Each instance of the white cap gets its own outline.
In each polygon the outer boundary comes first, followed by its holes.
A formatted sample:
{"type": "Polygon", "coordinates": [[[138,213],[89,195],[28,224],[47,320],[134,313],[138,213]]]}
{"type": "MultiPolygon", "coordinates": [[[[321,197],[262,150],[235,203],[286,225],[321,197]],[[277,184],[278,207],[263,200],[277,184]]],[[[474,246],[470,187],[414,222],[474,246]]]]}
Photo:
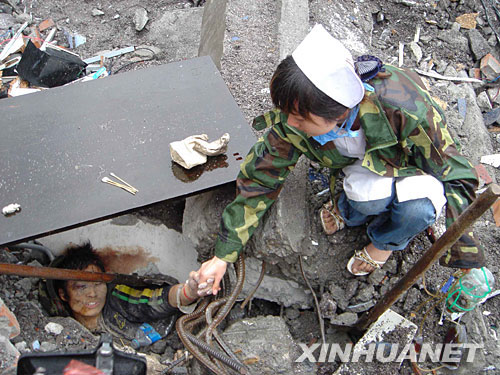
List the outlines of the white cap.
{"type": "Polygon", "coordinates": [[[292,56],[298,66],[301,70],[317,88],[337,102],[349,108],[352,108],[362,101],[364,94],[364,87],[362,82],[354,69],[354,63],[351,53],[336,39],[329,34],[322,25],[317,24],[294,51],[292,56]]]}

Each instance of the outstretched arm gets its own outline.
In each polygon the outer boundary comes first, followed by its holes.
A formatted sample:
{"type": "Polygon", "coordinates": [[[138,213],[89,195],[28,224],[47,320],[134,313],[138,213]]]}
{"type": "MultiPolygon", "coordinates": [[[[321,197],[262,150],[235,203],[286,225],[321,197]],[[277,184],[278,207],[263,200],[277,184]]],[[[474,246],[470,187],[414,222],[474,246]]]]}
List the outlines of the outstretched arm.
{"type": "Polygon", "coordinates": [[[212,282],[205,283],[206,285],[200,289],[199,286],[199,273],[195,271],[191,271],[188,280],[183,284],[177,284],[172,287],[169,291],[168,298],[169,304],[174,307],[185,306],[191,305],[193,303],[201,296],[211,294],[212,290],[212,282]],[[198,293],[198,289],[199,289],[201,293],[198,293]]]}

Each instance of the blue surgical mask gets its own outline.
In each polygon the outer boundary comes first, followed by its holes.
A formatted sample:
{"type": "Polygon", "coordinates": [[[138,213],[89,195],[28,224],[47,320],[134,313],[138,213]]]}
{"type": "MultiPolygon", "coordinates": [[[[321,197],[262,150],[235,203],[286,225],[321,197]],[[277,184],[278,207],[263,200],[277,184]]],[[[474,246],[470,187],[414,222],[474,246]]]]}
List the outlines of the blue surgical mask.
{"type": "Polygon", "coordinates": [[[317,136],[312,137],[322,145],[326,144],[328,142],[339,138],[348,137],[357,137],[359,133],[351,130],[353,124],[358,114],[359,110],[359,105],[358,105],[352,109],[349,114],[340,127],[333,129],[327,133],[317,136]],[[342,133],[341,130],[345,130],[342,133]]]}
{"type": "MultiPolygon", "coordinates": [[[[312,137],[322,145],[326,144],[328,142],[339,138],[348,137],[357,137],[359,134],[359,132],[351,130],[353,124],[358,114],[359,110],[359,104],[351,110],[348,116],[344,121],[341,126],[336,129],[334,129],[327,133],[322,135],[312,137]],[[342,128],[345,131],[339,134],[342,128]]],[[[363,84],[366,91],[373,92],[375,91],[373,87],[365,82],[363,84]]]]}

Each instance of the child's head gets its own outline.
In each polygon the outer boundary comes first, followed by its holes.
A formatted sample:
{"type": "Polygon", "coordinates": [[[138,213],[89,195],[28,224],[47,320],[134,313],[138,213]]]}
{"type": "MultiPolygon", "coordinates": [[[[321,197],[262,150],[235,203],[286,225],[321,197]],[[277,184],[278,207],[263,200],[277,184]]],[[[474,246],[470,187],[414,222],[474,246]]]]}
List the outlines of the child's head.
{"type": "Polygon", "coordinates": [[[345,116],[347,110],[354,107],[362,100],[364,93],[364,86],[355,71],[352,57],[350,53],[339,41],[334,38],[320,25],[316,25],[290,56],[281,62],[275,72],[271,81],[270,90],[273,103],[285,113],[299,115],[303,118],[308,119],[313,115],[318,116],[328,122],[335,122],[345,116]]]}
{"type": "MultiPolygon", "coordinates": [[[[105,283],[101,282],[73,281],[58,280],[56,284],[56,289],[60,298],[68,304],[74,317],[79,321],[90,329],[94,328],[98,318],[104,307],[106,299],[107,287],[105,283]]],[[[58,268],[71,269],[92,272],[105,272],[105,268],[102,261],[89,243],[80,246],[68,248],[65,252],[62,259],[58,264],[58,268]]]]}
{"type": "Polygon", "coordinates": [[[348,108],[337,102],[317,88],[302,71],[295,62],[291,54],[279,64],[272,78],[270,85],[270,91],[272,100],[274,105],[285,113],[289,114],[292,113],[300,114],[303,118],[308,118],[311,113],[331,121],[335,120],[341,116],[348,108]]]}
{"type": "MultiPolygon", "coordinates": [[[[69,247],[63,252],[61,260],[58,261],[57,268],[79,270],[83,270],[92,265],[96,266],[99,270],[98,272],[105,272],[105,266],[98,254],[94,250],[89,242],[88,242],[81,245],[69,247]]],[[[56,290],[61,289],[66,290],[67,280],[58,280],[56,284],[56,290]]]]}

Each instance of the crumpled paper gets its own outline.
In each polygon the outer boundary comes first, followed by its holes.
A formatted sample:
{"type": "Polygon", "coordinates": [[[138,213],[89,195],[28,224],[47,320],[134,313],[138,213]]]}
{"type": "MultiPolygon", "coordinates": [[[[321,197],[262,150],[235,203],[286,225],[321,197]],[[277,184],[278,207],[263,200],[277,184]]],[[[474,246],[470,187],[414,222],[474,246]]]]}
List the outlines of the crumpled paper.
{"type": "Polygon", "coordinates": [[[188,137],[181,141],[177,141],[170,143],[170,152],[172,160],[187,169],[189,169],[207,162],[207,156],[213,156],[222,154],[227,151],[227,144],[229,143],[230,137],[228,133],[225,133],[218,139],[212,142],[208,142],[208,134],[195,135],[188,137]]]}

